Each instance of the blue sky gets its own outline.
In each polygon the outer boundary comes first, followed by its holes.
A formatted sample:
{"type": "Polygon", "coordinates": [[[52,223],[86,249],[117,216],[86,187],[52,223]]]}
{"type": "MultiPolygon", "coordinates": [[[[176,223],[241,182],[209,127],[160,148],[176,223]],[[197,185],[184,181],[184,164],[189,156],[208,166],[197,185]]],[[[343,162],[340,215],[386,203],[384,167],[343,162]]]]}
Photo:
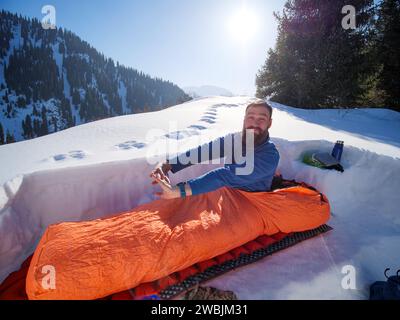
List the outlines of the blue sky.
{"type": "Polygon", "coordinates": [[[147,0],[117,0],[113,1],[99,0],[42,1],[32,0],[1,0],[0,8],[41,20],[44,15],[40,12],[43,5],[51,4],[56,8],[56,25],[71,30],[98,50],[114,60],[147,73],[173,82],[180,86],[216,85],[226,88],[236,94],[255,94],[255,74],[264,63],[268,49],[274,46],[277,33],[277,24],[272,11],[282,11],[285,0],[147,0]],[[256,24],[250,31],[229,29],[229,23],[244,5],[256,24]]]}

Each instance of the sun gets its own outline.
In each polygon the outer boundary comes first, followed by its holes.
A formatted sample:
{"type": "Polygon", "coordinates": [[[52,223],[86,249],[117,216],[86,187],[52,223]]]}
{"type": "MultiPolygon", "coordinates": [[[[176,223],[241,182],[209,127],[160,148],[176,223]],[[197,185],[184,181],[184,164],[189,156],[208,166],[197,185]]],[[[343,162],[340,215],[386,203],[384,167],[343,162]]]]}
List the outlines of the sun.
{"type": "Polygon", "coordinates": [[[237,10],[228,20],[227,26],[230,34],[233,39],[243,44],[247,43],[254,38],[258,30],[259,21],[257,15],[251,9],[246,6],[243,6],[237,10]]]}

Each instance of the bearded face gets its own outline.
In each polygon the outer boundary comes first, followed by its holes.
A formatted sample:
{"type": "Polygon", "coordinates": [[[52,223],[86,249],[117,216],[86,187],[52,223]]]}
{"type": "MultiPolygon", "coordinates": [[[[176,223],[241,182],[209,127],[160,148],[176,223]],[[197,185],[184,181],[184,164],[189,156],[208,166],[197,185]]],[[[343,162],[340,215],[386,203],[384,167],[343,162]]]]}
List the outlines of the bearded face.
{"type": "Polygon", "coordinates": [[[263,143],[267,138],[269,134],[268,130],[272,124],[272,120],[269,113],[268,109],[263,106],[258,106],[256,105],[249,108],[246,113],[244,120],[242,134],[242,141],[245,145],[246,140],[246,136],[252,132],[254,133],[254,143],[255,147],[263,143]]]}
{"type": "Polygon", "coordinates": [[[267,138],[269,134],[268,129],[261,131],[261,129],[257,128],[243,128],[242,135],[242,140],[243,144],[245,144],[247,135],[253,133],[254,135],[254,146],[256,147],[264,142],[267,138]]]}

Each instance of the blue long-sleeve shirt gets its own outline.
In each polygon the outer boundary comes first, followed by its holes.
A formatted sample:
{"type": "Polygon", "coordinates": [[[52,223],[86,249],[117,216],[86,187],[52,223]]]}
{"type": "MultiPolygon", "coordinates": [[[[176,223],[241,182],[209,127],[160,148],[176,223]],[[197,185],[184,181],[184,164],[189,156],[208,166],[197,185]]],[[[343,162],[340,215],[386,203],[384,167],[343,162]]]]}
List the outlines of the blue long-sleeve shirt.
{"type": "MultiPolygon", "coordinates": [[[[191,188],[193,195],[209,192],[225,186],[241,189],[247,191],[270,191],[272,180],[279,162],[279,153],[274,144],[270,142],[269,137],[265,141],[254,149],[254,169],[250,174],[244,175],[240,175],[236,174],[236,169],[245,166],[246,162],[237,165],[234,160],[232,164],[225,164],[223,167],[212,170],[201,176],[187,181],[191,188]]],[[[208,148],[208,159],[210,162],[213,158],[212,148],[215,143],[219,143],[219,154],[222,159],[230,150],[224,150],[224,140],[228,137],[222,137],[207,144],[185,152],[188,158],[191,152],[197,152],[198,157],[197,164],[206,159],[201,159],[202,149],[208,148]]],[[[182,164],[178,156],[169,160],[171,167],[171,171],[175,173],[195,163],[182,164]]],[[[232,146],[232,155],[235,149],[232,146]]]]}

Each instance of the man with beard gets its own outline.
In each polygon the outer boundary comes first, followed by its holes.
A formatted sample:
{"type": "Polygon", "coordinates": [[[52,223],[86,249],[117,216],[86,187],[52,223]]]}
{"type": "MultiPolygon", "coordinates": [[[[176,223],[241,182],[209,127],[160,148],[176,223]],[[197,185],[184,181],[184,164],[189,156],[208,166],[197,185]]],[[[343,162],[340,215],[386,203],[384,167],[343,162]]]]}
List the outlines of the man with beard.
{"type": "MultiPolygon", "coordinates": [[[[212,191],[225,186],[236,188],[247,191],[270,191],[272,180],[279,161],[279,154],[274,144],[270,142],[268,129],[272,126],[272,108],[269,104],[262,100],[258,100],[247,106],[243,124],[243,128],[240,134],[241,138],[242,147],[246,149],[245,155],[247,160],[254,161],[251,172],[247,174],[237,174],[237,169],[247,165],[245,161],[242,165],[234,162],[223,167],[212,170],[201,176],[181,183],[175,186],[171,186],[168,176],[169,171],[175,173],[193,164],[192,162],[185,164],[182,163],[179,156],[158,165],[149,176],[154,179],[153,184],[159,183],[163,191],[154,193],[164,199],[170,199],[200,194],[212,191]],[[250,140],[245,138],[250,134],[254,134],[254,138],[250,146],[245,144],[250,140]],[[247,157],[247,150],[253,154],[251,158],[247,157]]],[[[190,150],[185,153],[188,157],[191,152],[196,151],[199,158],[198,163],[208,159],[199,159],[202,153],[201,148],[206,148],[207,150],[213,150],[213,144],[217,143],[217,147],[221,150],[218,156],[221,158],[227,155],[229,151],[235,153],[234,148],[238,145],[233,145],[231,150],[225,150],[225,145],[224,140],[228,137],[222,137],[205,146],[201,146],[196,149],[190,150]]],[[[210,161],[213,157],[212,152],[208,152],[210,161]]]]}

